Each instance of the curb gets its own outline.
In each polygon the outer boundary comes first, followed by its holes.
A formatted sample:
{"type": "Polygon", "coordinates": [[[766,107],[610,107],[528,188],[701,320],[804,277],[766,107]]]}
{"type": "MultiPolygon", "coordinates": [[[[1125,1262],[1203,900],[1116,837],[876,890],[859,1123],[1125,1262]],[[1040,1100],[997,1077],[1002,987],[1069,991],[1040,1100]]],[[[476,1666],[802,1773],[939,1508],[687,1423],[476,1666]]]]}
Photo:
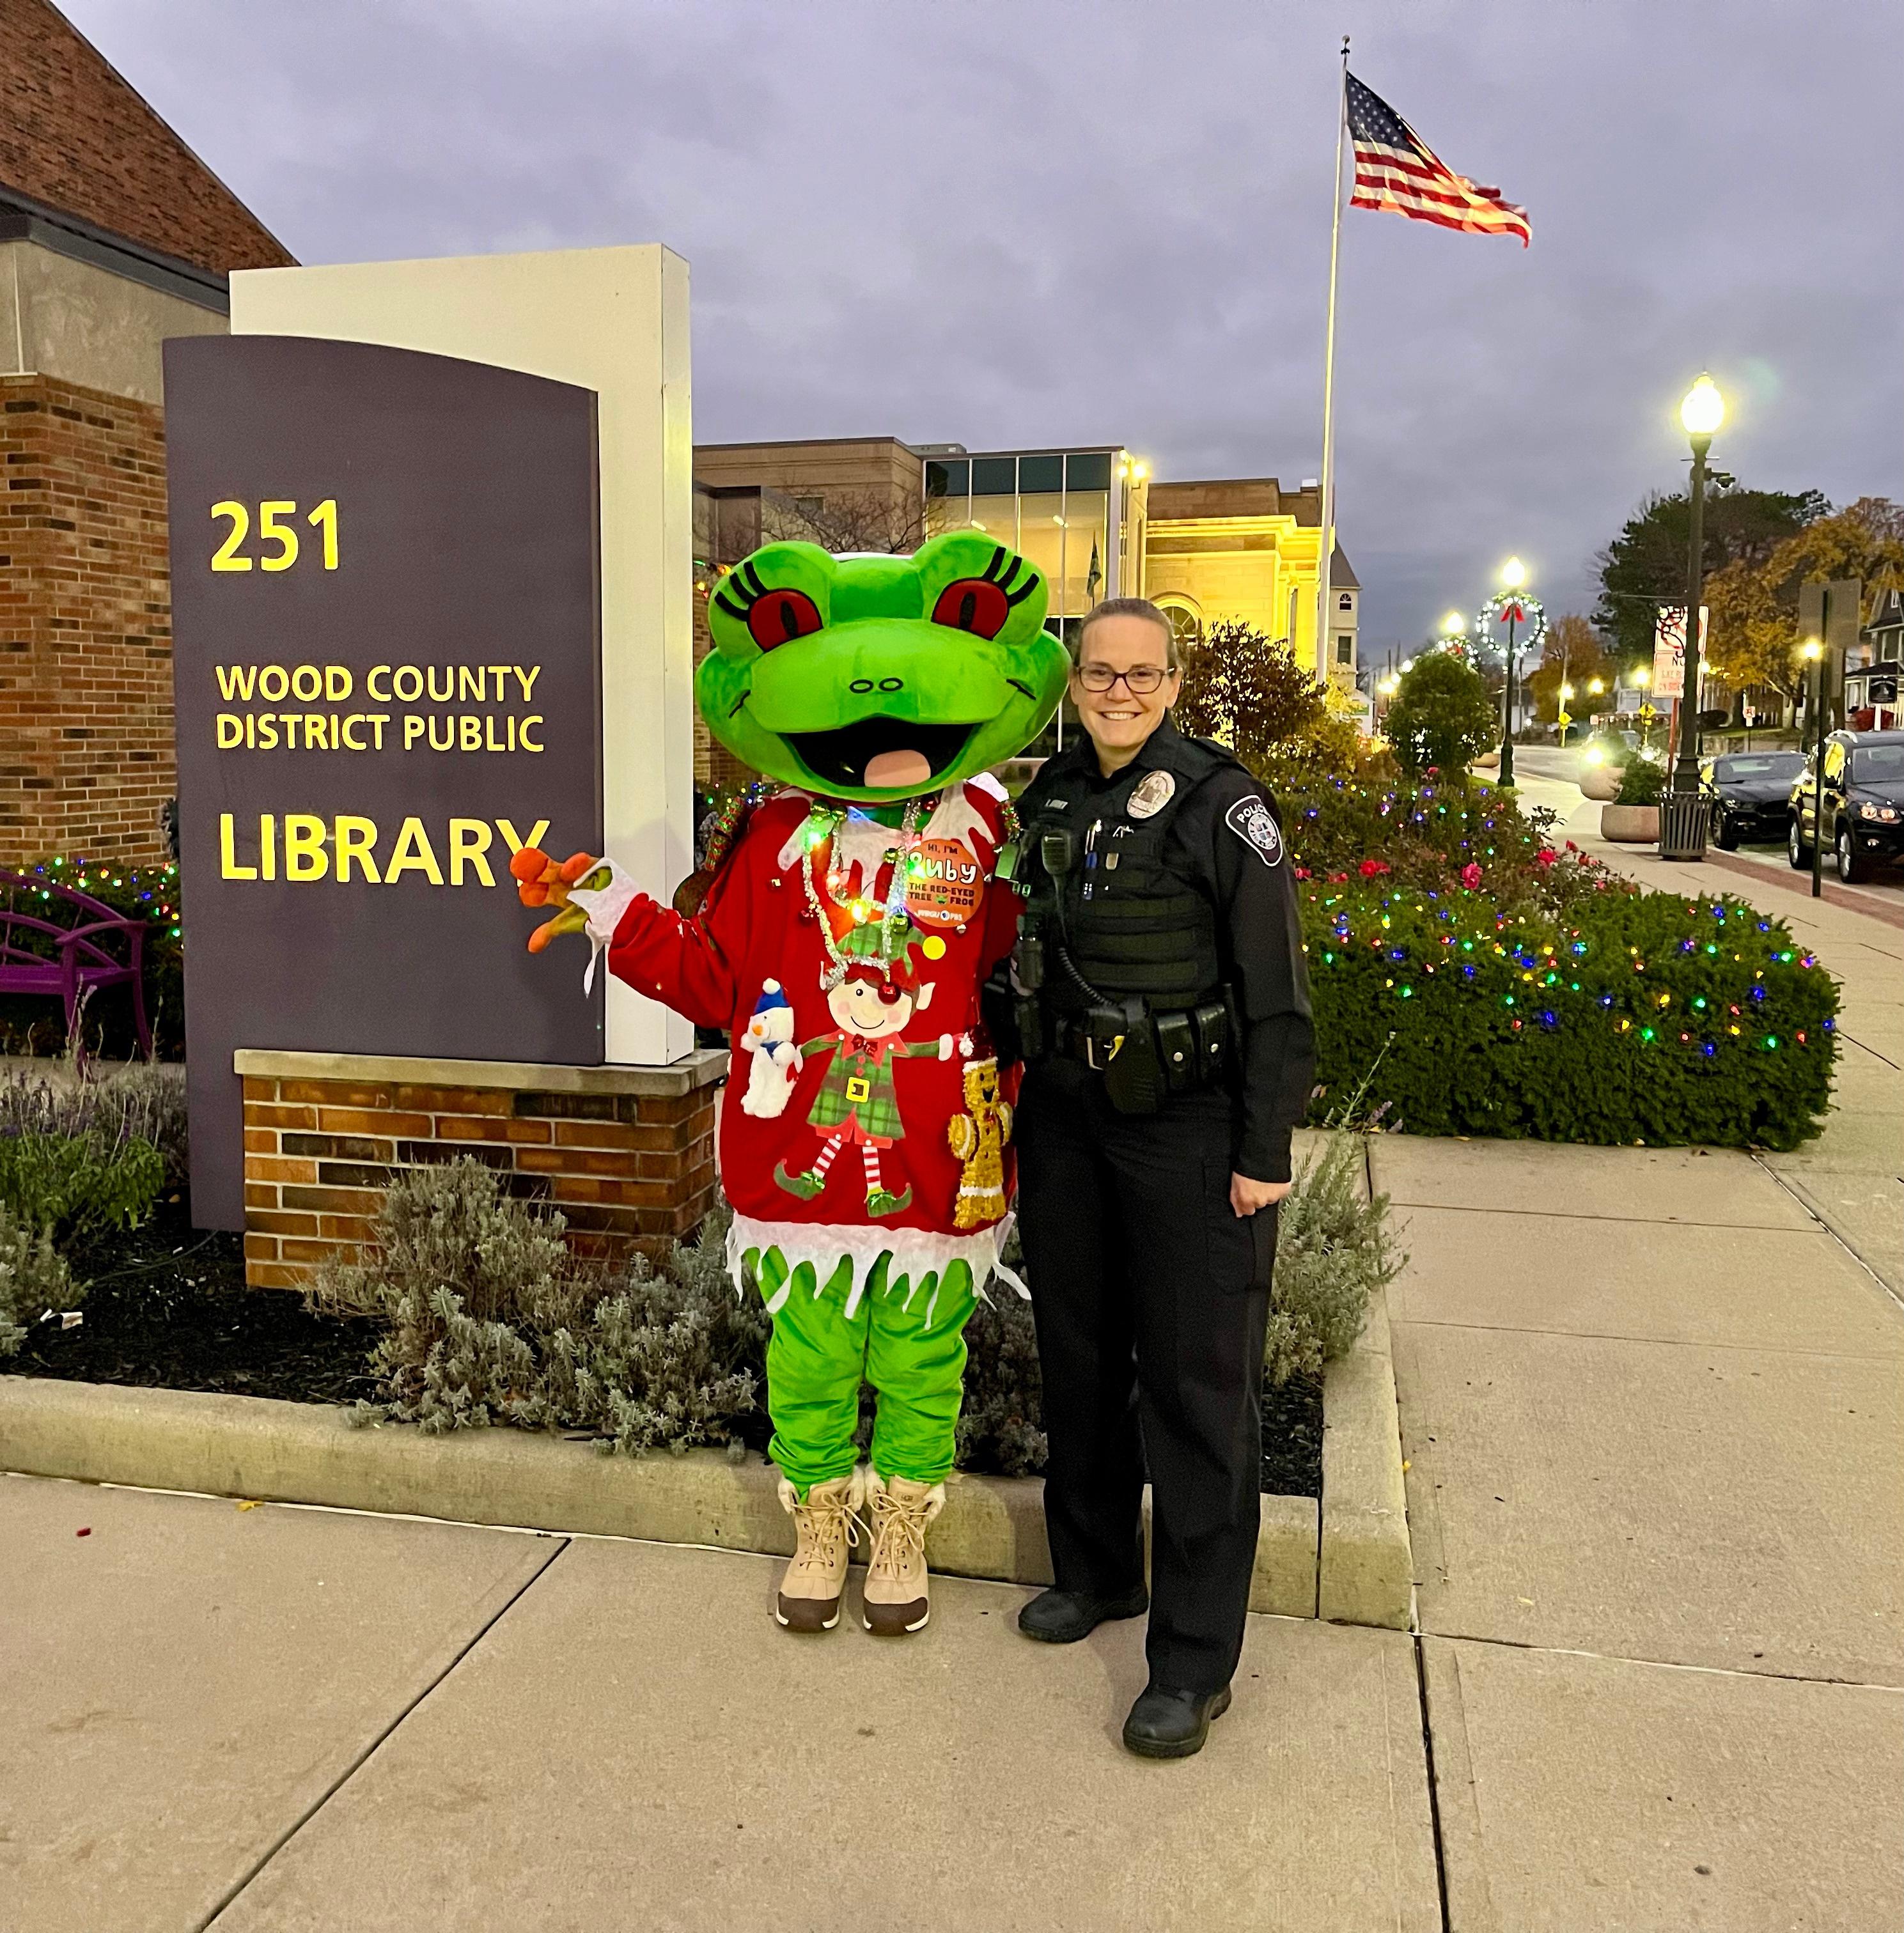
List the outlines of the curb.
{"type": "Polygon", "coordinates": [[[1397,1405],[1385,1294],[1371,1297],[1365,1327],[1355,1346],[1326,1370],[1317,1615],[1324,1620],[1397,1629],[1410,1627],[1413,1560],[1409,1533],[1397,1405]]]}
{"type": "MultiPolygon", "coordinates": [[[[755,1452],[736,1462],[720,1450],[610,1457],[583,1444],[503,1428],[427,1435],[408,1426],[353,1427],[338,1408],[251,1397],[0,1375],[0,1469],[22,1474],[442,1520],[790,1555],[792,1524],[778,1501],[776,1472],[755,1452]]],[[[1385,1310],[1373,1304],[1364,1339],[1325,1378],[1324,1506],[1308,1498],[1265,1496],[1250,1597],[1252,1611],[1400,1627],[1406,1625],[1410,1572],[1385,1310]]],[[[946,1573],[1033,1586],[1052,1581],[1040,1480],[955,1474],[928,1543],[933,1567],[946,1573]]]]}

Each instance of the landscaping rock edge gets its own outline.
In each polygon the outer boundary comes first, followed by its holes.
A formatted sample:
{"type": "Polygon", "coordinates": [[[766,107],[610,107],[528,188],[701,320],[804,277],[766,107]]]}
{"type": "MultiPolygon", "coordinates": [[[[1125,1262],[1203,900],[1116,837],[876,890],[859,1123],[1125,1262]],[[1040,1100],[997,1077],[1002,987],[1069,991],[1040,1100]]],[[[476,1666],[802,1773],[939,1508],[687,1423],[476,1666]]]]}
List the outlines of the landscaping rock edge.
{"type": "MultiPolygon", "coordinates": [[[[0,1469],[23,1474],[241,1498],[303,1503],[476,1524],[591,1534],[784,1555],[792,1551],[792,1525],[778,1502],[776,1473],[754,1452],[735,1462],[720,1450],[605,1457],[588,1444],[501,1428],[426,1435],[410,1426],[353,1427],[339,1408],[259,1398],[0,1376],[0,1469]]],[[[1324,1500],[1265,1496],[1251,1598],[1253,1610],[1402,1628],[1408,1623],[1410,1572],[1386,1318],[1377,1298],[1361,1343],[1328,1371],[1325,1387],[1324,1500]]],[[[1039,1481],[955,1474],[928,1542],[931,1562],[946,1573],[1035,1585],[1051,1581],[1039,1481]]]]}
{"type": "Polygon", "coordinates": [[[1385,1295],[1379,1290],[1371,1297],[1364,1330],[1353,1348],[1328,1366],[1325,1376],[1317,1616],[1327,1621],[1406,1630],[1411,1625],[1413,1580],[1397,1405],[1385,1295]]]}

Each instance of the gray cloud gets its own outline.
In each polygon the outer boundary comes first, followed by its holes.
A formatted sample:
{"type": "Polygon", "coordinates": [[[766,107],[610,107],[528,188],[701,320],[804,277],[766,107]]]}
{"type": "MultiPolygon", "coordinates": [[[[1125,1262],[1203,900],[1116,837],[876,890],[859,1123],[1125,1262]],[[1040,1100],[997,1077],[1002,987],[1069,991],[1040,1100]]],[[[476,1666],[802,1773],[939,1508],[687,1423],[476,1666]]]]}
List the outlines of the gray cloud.
{"type": "MultiPolygon", "coordinates": [[[[233,0],[68,0],[74,21],[305,261],[663,240],[693,265],[696,433],[703,440],[877,432],[978,445],[1123,440],[1169,476],[1316,471],[1336,22],[1308,5],[1084,4],[1078,0],[762,0],[720,6],[675,0],[353,0],[308,8],[233,0]]],[[[1364,581],[1369,642],[1415,641],[1451,603],[1472,609],[1508,550],[1528,559],[1551,611],[1587,606],[1592,555],[1649,488],[1675,486],[1685,460],[1671,410],[1689,377],[1710,365],[1734,404],[1715,458],[1752,482],[1904,496],[1903,215],[1894,138],[1904,11],[1869,1],[1391,0],[1361,8],[1354,66],[1453,165],[1530,208],[1533,248],[1352,211],[1344,215],[1338,390],[1342,537],[1364,581]]]]}

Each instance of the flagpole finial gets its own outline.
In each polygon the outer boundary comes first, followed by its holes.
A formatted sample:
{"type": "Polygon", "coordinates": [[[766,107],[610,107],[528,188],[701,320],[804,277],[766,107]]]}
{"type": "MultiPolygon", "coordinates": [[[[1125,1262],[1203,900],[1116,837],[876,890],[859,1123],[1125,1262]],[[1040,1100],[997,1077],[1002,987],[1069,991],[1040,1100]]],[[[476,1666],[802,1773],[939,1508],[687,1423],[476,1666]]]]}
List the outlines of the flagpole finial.
{"type": "Polygon", "coordinates": [[[1346,62],[1350,50],[1350,37],[1346,34],[1343,36],[1341,53],[1343,59],[1346,62]]]}

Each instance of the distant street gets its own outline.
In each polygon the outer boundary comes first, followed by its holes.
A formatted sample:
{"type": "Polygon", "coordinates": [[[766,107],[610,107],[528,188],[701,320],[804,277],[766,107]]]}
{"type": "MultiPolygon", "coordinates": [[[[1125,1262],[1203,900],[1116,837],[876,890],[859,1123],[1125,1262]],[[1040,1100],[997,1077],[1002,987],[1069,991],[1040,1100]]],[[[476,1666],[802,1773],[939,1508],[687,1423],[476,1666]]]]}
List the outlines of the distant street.
{"type": "MultiPolygon", "coordinates": [[[[1582,843],[1598,837],[1600,807],[1578,789],[1579,754],[1574,750],[1550,746],[1517,745],[1514,750],[1517,780],[1524,805],[1553,809],[1559,815],[1558,832],[1582,843]]],[[[1773,876],[1772,882],[1809,894],[1809,873],[1794,873],[1789,867],[1782,843],[1744,845],[1725,857],[1762,867],[1773,876]]],[[[1880,874],[1878,879],[1842,889],[1904,912],[1904,867],[1893,867],[1880,874]]],[[[1839,889],[1834,860],[1827,853],[1823,878],[1833,889],[1839,889]]],[[[1743,890],[1739,885],[1724,885],[1716,878],[1709,891],[1743,890]]]]}

